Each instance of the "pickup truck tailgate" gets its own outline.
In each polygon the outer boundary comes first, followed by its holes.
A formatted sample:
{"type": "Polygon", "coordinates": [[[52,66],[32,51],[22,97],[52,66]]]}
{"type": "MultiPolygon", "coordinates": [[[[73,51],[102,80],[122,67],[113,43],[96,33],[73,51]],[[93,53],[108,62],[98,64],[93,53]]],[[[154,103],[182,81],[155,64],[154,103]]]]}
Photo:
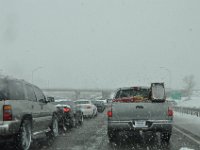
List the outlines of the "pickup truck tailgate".
{"type": "Polygon", "coordinates": [[[168,114],[168,105],[165,103],[150,103],[152,102],[146,103],[119,103],[117,102],[112,104],[112,116],[110,119],[110,120],[119,121],[139,120],[167,120],[169,119],[168,114]]]}

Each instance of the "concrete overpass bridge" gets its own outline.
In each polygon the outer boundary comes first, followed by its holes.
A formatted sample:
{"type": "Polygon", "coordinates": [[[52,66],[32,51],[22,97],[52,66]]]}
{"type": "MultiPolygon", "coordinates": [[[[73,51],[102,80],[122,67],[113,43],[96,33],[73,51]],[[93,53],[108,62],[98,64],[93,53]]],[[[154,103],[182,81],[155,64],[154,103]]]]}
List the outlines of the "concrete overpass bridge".
{"type": "Polygon", "coordinates": [[[74,93],[75,97],[75,99],[79,99],[81,95],[81,93],[87,93],[85,92],[90,93],[101,93],[102,97],[106,99],[106,98],[110,98],[109,97],[114,90],[110,89],[81,89],[65,88],[47,88],[42,90],[47,93],[61,92],[65,93],[66,92],[70,92],[74,93]]]}

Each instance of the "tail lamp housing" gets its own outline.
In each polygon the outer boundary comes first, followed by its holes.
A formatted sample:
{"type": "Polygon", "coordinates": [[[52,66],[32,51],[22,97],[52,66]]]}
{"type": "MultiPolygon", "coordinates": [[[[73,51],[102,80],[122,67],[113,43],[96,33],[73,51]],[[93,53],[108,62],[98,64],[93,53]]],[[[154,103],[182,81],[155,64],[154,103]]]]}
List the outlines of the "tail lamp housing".
{"type": "Polygon", "coordinates": [[[11,121],[12,119],[12,109],[11,105],[4,105],[3,108],[3,121],[11,121]]]}

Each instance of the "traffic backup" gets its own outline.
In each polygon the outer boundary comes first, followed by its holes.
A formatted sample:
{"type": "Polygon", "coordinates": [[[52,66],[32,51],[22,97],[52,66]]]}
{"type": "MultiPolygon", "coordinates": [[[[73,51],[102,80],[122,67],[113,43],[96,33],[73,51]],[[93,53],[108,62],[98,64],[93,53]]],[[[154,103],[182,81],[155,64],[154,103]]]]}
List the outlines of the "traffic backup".
{"type": "Polygon", "coordinates": [[[107,113],[108,117],[108,132],[107,130],[108,137],[111,142],[115,141],[120,132],[128,132],[133,135],[149,131],[153,134],[157,132],[161,132],[161,141],[169,143],[172,132],[173,120],[173,111],[169,103],[166,102],[166,97],[165,92],[164,83],[152,83],[150,88],[146,87],[138,87],[122,88],[118,89],[115,95],[111,105],[107,113]]]}

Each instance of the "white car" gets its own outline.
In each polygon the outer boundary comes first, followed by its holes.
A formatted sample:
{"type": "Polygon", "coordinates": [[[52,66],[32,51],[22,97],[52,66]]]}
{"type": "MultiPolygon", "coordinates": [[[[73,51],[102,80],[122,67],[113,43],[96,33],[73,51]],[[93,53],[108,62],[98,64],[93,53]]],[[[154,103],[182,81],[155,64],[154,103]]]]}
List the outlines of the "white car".
{"type": "Polygon", "coordinates": [[[102,101],[106,107],[107,105],[107,99],[102,98],[99,98],[95,100],[102,101]]]}
{"type": "Polygon", "coordinates": [[[80,107],[83,113],[84,117],[93,117],[97,115],[97,108],[90,100],[80,99],[82,100],[78,100],[74,102],[76,103],[78,107],[80,107]]]}

